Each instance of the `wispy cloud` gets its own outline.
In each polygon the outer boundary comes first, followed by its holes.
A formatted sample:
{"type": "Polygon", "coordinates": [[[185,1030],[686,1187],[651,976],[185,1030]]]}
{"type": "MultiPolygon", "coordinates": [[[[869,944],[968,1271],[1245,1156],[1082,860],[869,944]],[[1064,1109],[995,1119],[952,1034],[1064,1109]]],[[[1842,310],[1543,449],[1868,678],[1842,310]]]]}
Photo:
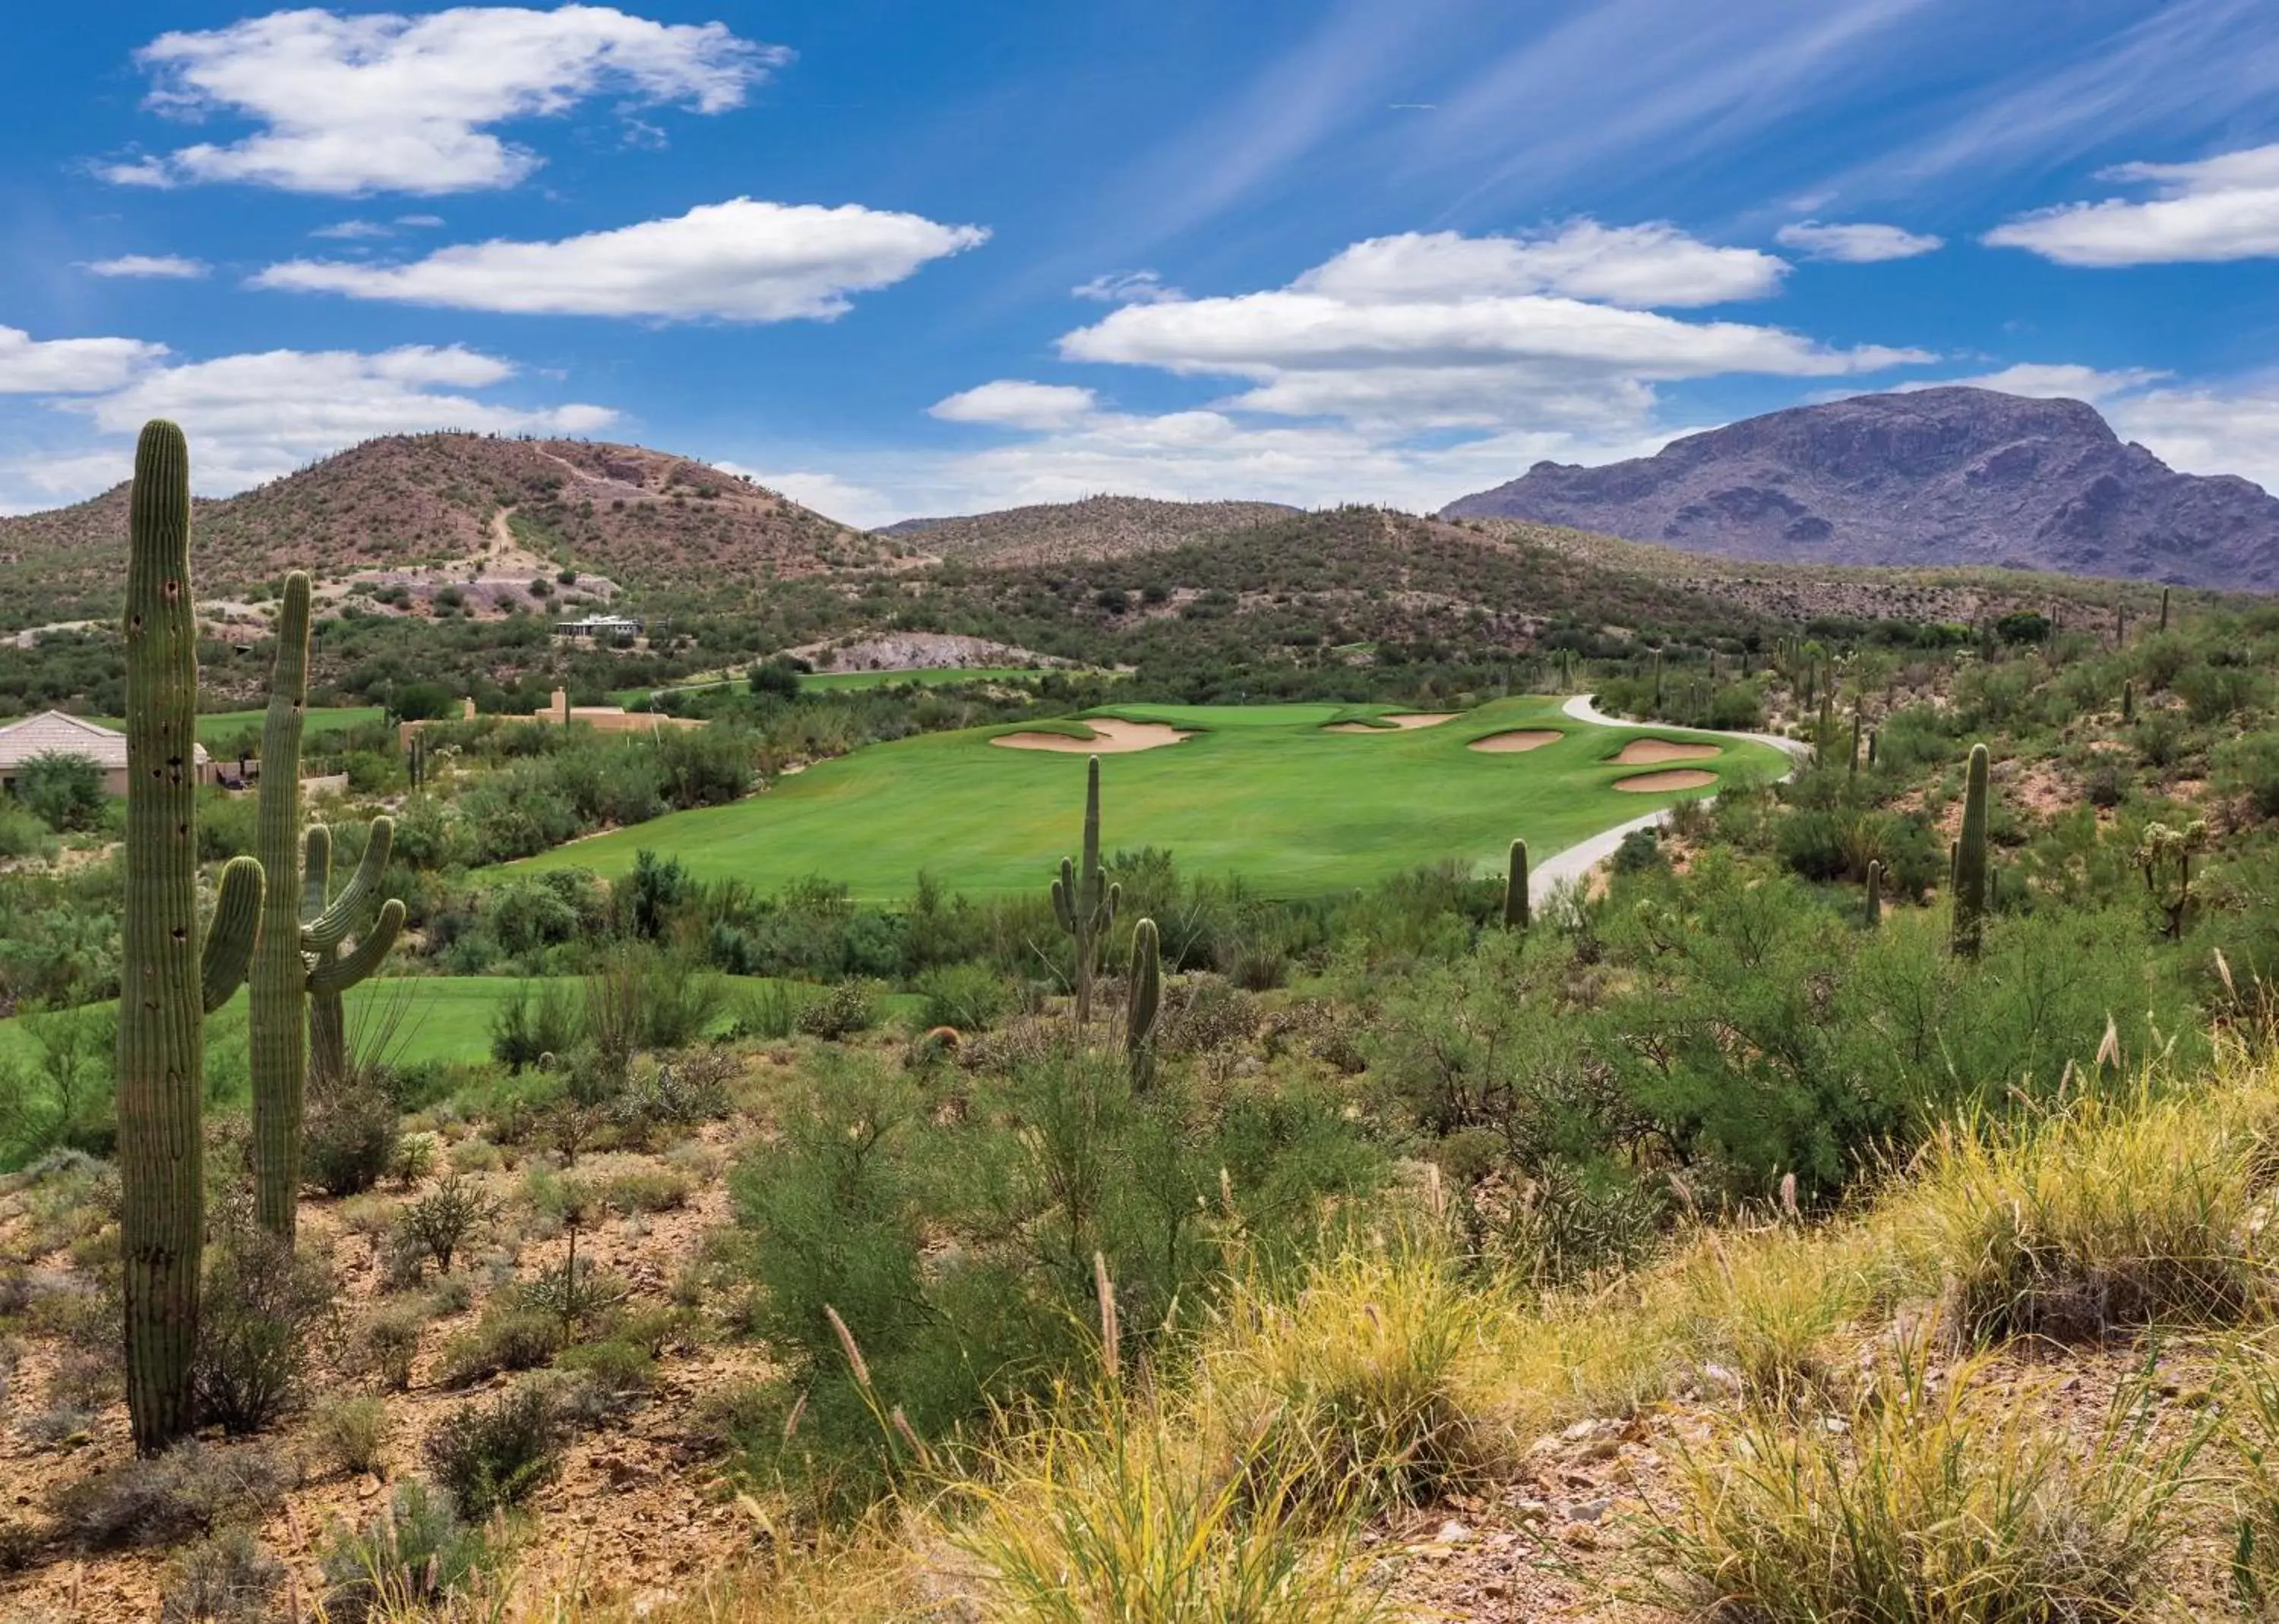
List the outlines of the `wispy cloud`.
{"type": "Polygon", "coordinates": [[[1864,222],[1830,223],[1810,220],[1785,225],[1776,234],[1776,241],[1815,259],[1849,264],[1876,263],[1913,257],[1936,251],[1945,244],[1939,236],[1913,233],[1893,225],[1864,222]]]}
{"type": "Polygon", "coordinates": [[[109,278],[172,280],[196,280],[209,275],[212,267],[202,260],[179,256],[128,255],[89,263],[86,268],[94,275],[109,278]]]}
{"type": "Polygon", "coordinates": [[[2149,185],[2159,194],[2151,201],[2107,200],[2052,208],[2006,223],[1985,235],[1988,245],[2022,248],[2065,265],[2106,267],[2161,263],[2225,261],[2279,256],[2279,143],[2183,164],[2130,164],[2105,172],[2105,180],[2149,185]]]}
{"type": "Polygon", "coordinates": [[[1181,289],[1167,285],[1156,271],[1144,270],[1106,272],[1092,278],[1070,289],[1071,296],[1106,303],[1158,303],[1185,297],[1181,289]]]}

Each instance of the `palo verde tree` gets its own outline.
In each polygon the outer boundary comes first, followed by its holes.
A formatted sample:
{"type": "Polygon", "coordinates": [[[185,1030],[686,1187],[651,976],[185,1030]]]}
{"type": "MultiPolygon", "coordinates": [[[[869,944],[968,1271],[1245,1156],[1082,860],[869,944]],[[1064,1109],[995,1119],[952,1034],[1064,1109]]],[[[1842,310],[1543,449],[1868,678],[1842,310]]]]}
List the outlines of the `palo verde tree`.
{"type": "Polygon", "coordinates": [[[186,438],[174,424],[154,420],[141,433],[130,498],[126,640],[128,785],[124,862],[126,884],[117,1062],[127,1385],[132,1432],[137,1451],[152,1453],[190,1432],[204,1215],[203,1181],[203,1015],[228,998],[246,972],[264,889],[258,863],[242,857],[228,865],[202,956],[196,942],[196,638],[188,561],[191,510],[186,438]]]}

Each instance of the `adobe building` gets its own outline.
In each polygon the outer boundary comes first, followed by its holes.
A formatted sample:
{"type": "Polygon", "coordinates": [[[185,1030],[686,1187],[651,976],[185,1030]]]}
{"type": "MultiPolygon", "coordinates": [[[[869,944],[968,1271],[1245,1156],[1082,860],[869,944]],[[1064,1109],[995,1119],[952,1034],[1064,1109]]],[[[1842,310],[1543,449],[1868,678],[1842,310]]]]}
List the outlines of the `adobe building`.
{"type": "MultiPolygon", "coordinates": [[[[80,755],[93,760],[102,770],[105,793],[123,797],[127,792],[127,739],[121,732],[52,709],[0,728],[0,791],[14,792],[17,776],[24,763],[36,756],[51,754],[80,755]]],[[[215,783],[216,771],[203,746],[195,746],[195,763],[198,783],[215,783]]]]}

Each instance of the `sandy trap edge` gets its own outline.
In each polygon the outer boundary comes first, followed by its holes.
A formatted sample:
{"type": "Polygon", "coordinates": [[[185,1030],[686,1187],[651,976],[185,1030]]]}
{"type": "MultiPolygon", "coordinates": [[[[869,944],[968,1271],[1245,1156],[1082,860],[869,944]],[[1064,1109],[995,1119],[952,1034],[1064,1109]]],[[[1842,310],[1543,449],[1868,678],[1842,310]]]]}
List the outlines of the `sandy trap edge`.
{"type": "Polygon", "coordinates": [[[1179,743],[1195,735],[1160,723],[1127,721],[1103,717],[1083,719],[1094,735],[1092,739],[1078,739],[1061,734],[1033,732],[1018,732],[994,736],[987,741],[992,745],[1009,748],[1092,755],[1132,753],[1179,743]]]}
{"type": "Polygon", "coordinates": [[[1655,793],[1705,787],[1718,782],[1715,774],[1698,769],[1678,769],[1633,776],[1615,782],[1612,786],[1615,790],[1631,793],[1655,793]]]}
{"type": "Polygon", "coordinates": [[[1654,765],[1675,761],[1700,760],[1716,756],[1722,753],[1721,747],[1711,744],[1641,737],[1628,742],[1610,760],[1617,765],[1654,765]]]}
{"type": "Polygon", "coordinates": [[[1566,737],[1563,732],[1544,729],[1519,729],[1493,733],[1470,741],[1466,747],[1477,752],[1498,754],[1527,752],[1555,743],[1566,737]]]}

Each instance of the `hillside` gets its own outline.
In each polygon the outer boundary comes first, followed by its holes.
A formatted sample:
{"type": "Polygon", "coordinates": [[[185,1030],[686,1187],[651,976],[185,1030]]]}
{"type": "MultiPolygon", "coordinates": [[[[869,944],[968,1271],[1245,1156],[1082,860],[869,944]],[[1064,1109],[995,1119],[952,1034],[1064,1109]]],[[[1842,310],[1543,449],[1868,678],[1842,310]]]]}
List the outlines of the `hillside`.
{"type": "MultiPolygon", "coordinates": [[[[702,463],[651,449],[600,442],[503,439],[464,433],[433,433],[375,439],[234,498],[197,503],[196,564],[202,597],[257,581],[297,565],[327,579],[378,569],[454,566],[501,553],[600,572],[635,589],[795,575],[890,557],[899,549],[702,463]]],[[[0,624],[19,625],[113,610],[127,494],[124,484],[88,502],[50,512],[0,520],[0,624]]]]}
{"type": "Polygon", "coordinates": [[[1179,547],[1207,537],[1288,517],[1299,509],[1271,502],[1184,502],[1101,494],[1078,502],[1030,506],[965,517],[904,520],[877,533],[910,539],[928,552],[942,558],[1007,564],[1045,563],[1068,559],[1123,556],[1179,547]]]}
{"type": "Polygon", "coordinates": [[[1857,398],[1776,412],[1675,441],[1654,456],[1591,468],[1541,462],[1518,480],[1450,502],[1443,517],[1524,518],[1730,557],[1795,563],[2000,566],[2229,589],[2279,589],[2279,501],[2241,478],[2181,475],[2141,446],[2122,442],[2095,409],[2076,401],[2026,399],[1978,388],[1946,387],[1857,398]]]}

